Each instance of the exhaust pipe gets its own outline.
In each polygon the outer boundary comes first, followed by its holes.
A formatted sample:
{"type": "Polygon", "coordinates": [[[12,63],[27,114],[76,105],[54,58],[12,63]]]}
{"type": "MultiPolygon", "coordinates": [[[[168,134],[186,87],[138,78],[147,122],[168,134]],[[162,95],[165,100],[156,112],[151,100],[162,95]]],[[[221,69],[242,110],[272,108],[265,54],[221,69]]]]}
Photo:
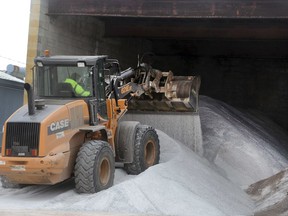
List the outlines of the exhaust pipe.
{"type": "Polygon", "coordinates": [[[35,105],[34,94],[32,86],[28,83],[26,83],[25,82],[24,87],[27,92],[28,98],[28,109],[29,115],[34,115],[35,113],[35,105]]]}

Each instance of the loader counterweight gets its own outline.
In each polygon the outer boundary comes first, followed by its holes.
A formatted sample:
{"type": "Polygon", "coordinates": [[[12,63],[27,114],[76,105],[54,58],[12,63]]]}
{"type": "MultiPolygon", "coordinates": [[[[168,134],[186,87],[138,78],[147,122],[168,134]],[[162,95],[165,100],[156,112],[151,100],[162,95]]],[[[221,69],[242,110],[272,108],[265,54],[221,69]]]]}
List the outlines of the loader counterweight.
{"type": "Polygon", "coordinates": [[[20,184],[54,184],[65,180],[70,177],[70,173],[68,168],[70,156],[70,153],[59,153],[55,155],[38,158],[32,158],[10,157],[4,157],[0,158],[0,164],[1,175],[6,177],[10,182],[20,184]]]}

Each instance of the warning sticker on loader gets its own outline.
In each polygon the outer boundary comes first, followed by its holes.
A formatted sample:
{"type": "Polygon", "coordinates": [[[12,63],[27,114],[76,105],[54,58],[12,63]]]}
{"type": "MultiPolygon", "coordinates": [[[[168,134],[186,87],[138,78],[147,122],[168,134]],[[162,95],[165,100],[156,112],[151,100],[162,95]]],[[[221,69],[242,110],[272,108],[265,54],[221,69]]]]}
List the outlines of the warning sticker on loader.
{"type": "Polygon", "coordinates": [[[26,171],[26,169],[25,165],[13,165],[10,167],[12,171],[26,171]]]}

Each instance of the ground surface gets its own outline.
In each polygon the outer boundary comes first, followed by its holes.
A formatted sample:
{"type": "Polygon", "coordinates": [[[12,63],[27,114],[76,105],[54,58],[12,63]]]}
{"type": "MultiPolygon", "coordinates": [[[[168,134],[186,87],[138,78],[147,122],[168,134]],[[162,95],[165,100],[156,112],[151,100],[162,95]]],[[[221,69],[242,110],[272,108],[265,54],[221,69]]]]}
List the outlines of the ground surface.
{"type": "Polygon", "coordinates": [[[0,186],[0,209],[1,215],[37,215],[37,213],[47,215],[112,215],[116,213],[122,215],[203,215],[207,216],[226,215],[253,215],[254,211],[259,215],[285,215],[285,207],[281,207],[286,202],[287,190],[287,178],[286,171],[276,174],[286,169],[288,164],[286,152],[283,148],[283,144],[288,143],[288,135],[267,119],[258,113],[248,114],[242,112],[223,103],[207,97],[201,97],[200,114],[203,136],[203,151],[201,155],[195,153],[188,147],[174,140],[164,133],[158,130],[161,144],[161,155],[160,164],[150,168],[138,176],[127,175],[120,167],[116,169],[114,186],[96,194],[77,194],[74,190],[73,180],[54,186],[29,186],[19,189],[5,189],[0,186]],[[278,205],[277,211],[274,209],[278,205]]]}

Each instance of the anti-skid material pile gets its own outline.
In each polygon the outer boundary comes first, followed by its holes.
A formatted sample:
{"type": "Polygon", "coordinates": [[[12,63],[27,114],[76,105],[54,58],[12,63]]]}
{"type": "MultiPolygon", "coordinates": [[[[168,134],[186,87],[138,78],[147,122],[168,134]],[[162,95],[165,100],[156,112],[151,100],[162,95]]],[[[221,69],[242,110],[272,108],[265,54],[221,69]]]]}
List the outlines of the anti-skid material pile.
{"type": "Polygon", "coordinates": [[[203,134],[203,157],[192,151],[193,147],[176,141],[161,131],[157,130],[161,144],[161,159],[159,164],[150,168],[138,176],[127,175],[121,168],[116,169],[114,186],[104,191],[94,194],[77,194],[74,190],[73,181],[54,186],[28,186],[21,189],[4,189],[0,186],[0,212],[8,212],[10,216],[12,211],[30,210],[34,212],[40,211],[57,213],[59,215],[69,212],[77,212],[87,214],[91,213],[100,215],[104,213],[141,215],[216,215],[253,215],[256,204],[243,189],[262,178],[268,177],[276,173],[288,164],[285,158],[285,151],[282,151],[280,140],[288,142],[286,135],[277,133],[277,139],[273,132],[269,131],[266,121],[254,119],[250,116],[220,102],[207,97],[200,97],[200,117],[203,134]]]}

